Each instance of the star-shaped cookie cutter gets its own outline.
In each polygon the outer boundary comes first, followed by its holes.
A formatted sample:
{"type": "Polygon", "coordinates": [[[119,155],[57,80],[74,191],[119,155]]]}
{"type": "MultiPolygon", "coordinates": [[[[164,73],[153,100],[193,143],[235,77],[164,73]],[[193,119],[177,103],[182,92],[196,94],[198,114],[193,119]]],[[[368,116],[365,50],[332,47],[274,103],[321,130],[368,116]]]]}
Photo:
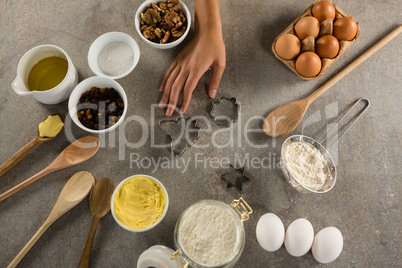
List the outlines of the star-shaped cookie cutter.
{"type": "Polygon", "coordinates": [[[188,147],[191,147],[194,142],[199,138],[200,134],[200,129],[201,129],[198,125],[198,120],[189,117],[183,118],[185,117],[178,117],[175,119],[164,119],[160,120],[158,124],[160,128],[167,136],[170,140],[170,150],[175,158],[181,157],[188,147]],[[168,133],[162,126],[163,124],[168,123],[172,123],[179,124],[181,120],[182,128],[184,127],[184,133],[179,140],[174,140],[176,139],[172,133],[168,133]],[[189,121],[191,125],[187,126],[189,121]],[[186,131],[191,129],[191,127],[192,131],[186,131]],[[190,141],[192,143],[189,143],[189,139],[190,141]],[[184,119],[184,124],[183,122],[184,119]]]}
{"type": "Polygon", "coordinates": [[[237,189],[240,192],[242,192],[242,184],[251,180],[246,176],[245,175],[244,167],[238,168],[236,168],[230,164],[230,168],[229,166],[230,171],[222,175],[221,174],[221,179],[226,182],[226,189],[229,189],[233,187],[237,189]]]}
{"type": "Polygon", "coordinates": [[[224,96],[220,96],[217,100],[212,101],[212,107],[210,113],[210,114],[217,125],[225,127],[229,127],[238,120],[241,106],[237,101],[235,97],[233,97],[222,95],[224,96]],[[220,115],[216,114],[217,107],[227,101],[231,102],[233,106],[232,114],[228,115],[220,115]]]}

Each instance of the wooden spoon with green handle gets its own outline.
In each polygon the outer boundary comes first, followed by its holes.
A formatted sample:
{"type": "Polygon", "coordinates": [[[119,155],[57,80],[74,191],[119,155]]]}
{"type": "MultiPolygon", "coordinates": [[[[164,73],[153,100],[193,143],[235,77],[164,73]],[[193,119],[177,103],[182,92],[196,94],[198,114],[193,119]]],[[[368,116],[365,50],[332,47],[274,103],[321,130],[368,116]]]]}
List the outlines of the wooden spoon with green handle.
{"type": "Polygon", "coordinates": [[[350,72],[394,38],[402,31],[402,25],[401,24],[374,45],[367,50],[338,73],[316,90],[310,95],[304,99],[286,104],[277,108],[270,113],[268,115],[264,120],[263,127],[265,134],[271,137],[278,137],[286,135],[293,131],[299,124],[303,118],[306,111],[310,104],[350,72]]]}
{"type": "Polygon", "coordinates": [[[88,267],[93,241],[96,231],[99,220],[103,217],[110,211],[111,207],[111,198],[114,192],[115,186],[112,180],[108,178],[102,178],[96,182],[94,187],[91,192],[90,199],[90,209],[93,216],[91,226],[89,232],[84,250],[80,261],[77,268],[84,268],[88,267]]]}
{"type": "Polygon", "coordinates": [[[54,207],[49,216],[43,225],[14,259],[7,268],[15,267],[21,260],[41,236],[50,226],[54,222],[61,216],[78,204],[88,195],[94,184],[94,179],[91,173],[85,171],[81,171],[72,176],[65,185],[54,207]]]}
{"type": "MultiPolygon", "coordinates": [[[[60,129],[60,131],[55,136],[51,137],[44,137],[40,136],[39,129],[38,130],[36,135],[34,139],[32,140],[22,148],[13,155],[5,162],[0,166],[0,177],[20,161],[34,149],[41,143],[44,142],[48,141],[54,138],[59,135],[62,131],[64,127],[60,129]]],[[[58,115],[64,123],[65,119],[65,115],[61,113],[56,113],[51,115],[51,116],[56,115],[58,115]]]]}

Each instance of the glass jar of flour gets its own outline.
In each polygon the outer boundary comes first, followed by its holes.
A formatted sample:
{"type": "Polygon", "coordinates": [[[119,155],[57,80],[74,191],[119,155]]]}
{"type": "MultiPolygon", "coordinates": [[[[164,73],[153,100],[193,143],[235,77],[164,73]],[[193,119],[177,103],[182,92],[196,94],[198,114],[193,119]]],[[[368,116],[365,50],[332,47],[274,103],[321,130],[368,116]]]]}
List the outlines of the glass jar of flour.
{"type": "Polygon", "coordinates": [[[165,251],[162,258],[161,250],[154,246],[143,253],[140,257],[137,264],[137,268],[153,267],[160,268],[184,268],[190,266],[196,268],[204,268],[233,267],[240,258],[245,244],[245,233],[243,222],[247,220],[252,212],[251,208],[243,198],[233,201],[230,205],[214,200],[204,200],[196,203],[187,208],[182,214],[177,221],[174,233],[174,240],[176,251],[170,249],[165,251]],[[167,255],[170,255],[167,262],[167,255]]]}

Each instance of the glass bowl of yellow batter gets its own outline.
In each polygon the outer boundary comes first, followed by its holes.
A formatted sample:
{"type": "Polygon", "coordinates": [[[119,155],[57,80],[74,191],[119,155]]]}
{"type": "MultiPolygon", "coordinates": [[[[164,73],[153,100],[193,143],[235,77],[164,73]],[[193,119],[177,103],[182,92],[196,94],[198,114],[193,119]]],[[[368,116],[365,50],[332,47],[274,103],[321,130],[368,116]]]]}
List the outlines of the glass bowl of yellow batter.
{"type": "Polygon", "coordinates": [[[142,232],[150,230],[159,224],[163,219],[168,209],[169,201],[167,190],[159,180],[151,176],[142,174],[128,177],[117,186],[112,196],[111,203],[111,213],[116,222],[123,228],[129,231],[136,232],[142,232]]]}

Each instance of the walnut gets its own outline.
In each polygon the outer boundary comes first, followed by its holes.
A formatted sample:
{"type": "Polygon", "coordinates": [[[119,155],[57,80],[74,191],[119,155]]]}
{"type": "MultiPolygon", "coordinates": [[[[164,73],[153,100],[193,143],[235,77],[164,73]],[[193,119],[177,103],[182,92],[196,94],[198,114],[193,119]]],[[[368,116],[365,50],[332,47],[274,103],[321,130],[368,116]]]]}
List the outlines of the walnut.
{"type": "Polygon", "coordinates": [[[179,15],[181,19],[181,20],[184,24],[186,21],[186,17],[184,17],[183,13],[180,13],[179,15]]]}
{"type": "Polygon", "coordinates": [[[160,28],[155,28],[154,34],[155,33],[157,37],[161,39],[162,38],[164,34],[160,28]]]}
{"type": "Polygon", "coordinates": [[[178,30],[183,24],[182,22],[178,22],[172,29],[171,31],[174,32],[178,30]]]}
{"type": "Polygon", "coordinates": [[[154,9],[149,8],[144,14],[142,12],[141,15],[141,20],[145,22],[147,24],[154,27],[158,24],[157,23],[161,21],[161,17],[159,13],[154,9]]]}
{"type": "Polygon", "coordinates": [[[168,9],[167,4],[166,2],[159,1],[158,3],[159,7],[163,10],[167,10],[168,9]]]}
{"type": "Polygon", "coordinates": [[[180,0],[168,0],[168,4],[177,5],[179,4],[180,0]]]}
{"type": "Polygon", "coordinates": [[[172,20],[175,24],[181,21],[181,19],[179,15],[175,12],[171,12],[173,13],[173,17],[172,20]]]}
{"type": "Polygon", "coordinates": [[[175,25],[174,18],[175,20],[175,14],[178,14],[174,12],[169,12],[165,14],[164,18],[165,24],[163,28],[167,30],[172,29],[175,25]]]}
{"type": "Polygon", "coordinates": [[[167,42],[170,36],[170,31],[167,31],[164,36],[160,41],[160,44],[163,44],[167,42]]]}
{"type": "Polygon", "coordinates": [[[177,37],[177,38],[182,36],[185,32],[186,31],[186,27],[182,27],[180,31],[172,31],[172,35],[173,37],[177,37]]]}
{"type": "Polygon", "coordinates": [[[163,10],[158,6],[154,3],[151,3],[151,5],[156,11],[164,13],[163,12],[165,11],[163,10]]]}
{"type": "Polygon", "coordinates": [[[155,39],[156,35],[155,33],[155,29],[151,26],[150,26],[146,28],[143,32],[144,37],[150,40],[155,39]]]}
{"type": "Polygon", "coordinates": [[[181,6],[180,5],[176,5],[174,6],[170,8],[169,7],[169,11],[175,12],[179,12],[181,8],[181,6]]]}

